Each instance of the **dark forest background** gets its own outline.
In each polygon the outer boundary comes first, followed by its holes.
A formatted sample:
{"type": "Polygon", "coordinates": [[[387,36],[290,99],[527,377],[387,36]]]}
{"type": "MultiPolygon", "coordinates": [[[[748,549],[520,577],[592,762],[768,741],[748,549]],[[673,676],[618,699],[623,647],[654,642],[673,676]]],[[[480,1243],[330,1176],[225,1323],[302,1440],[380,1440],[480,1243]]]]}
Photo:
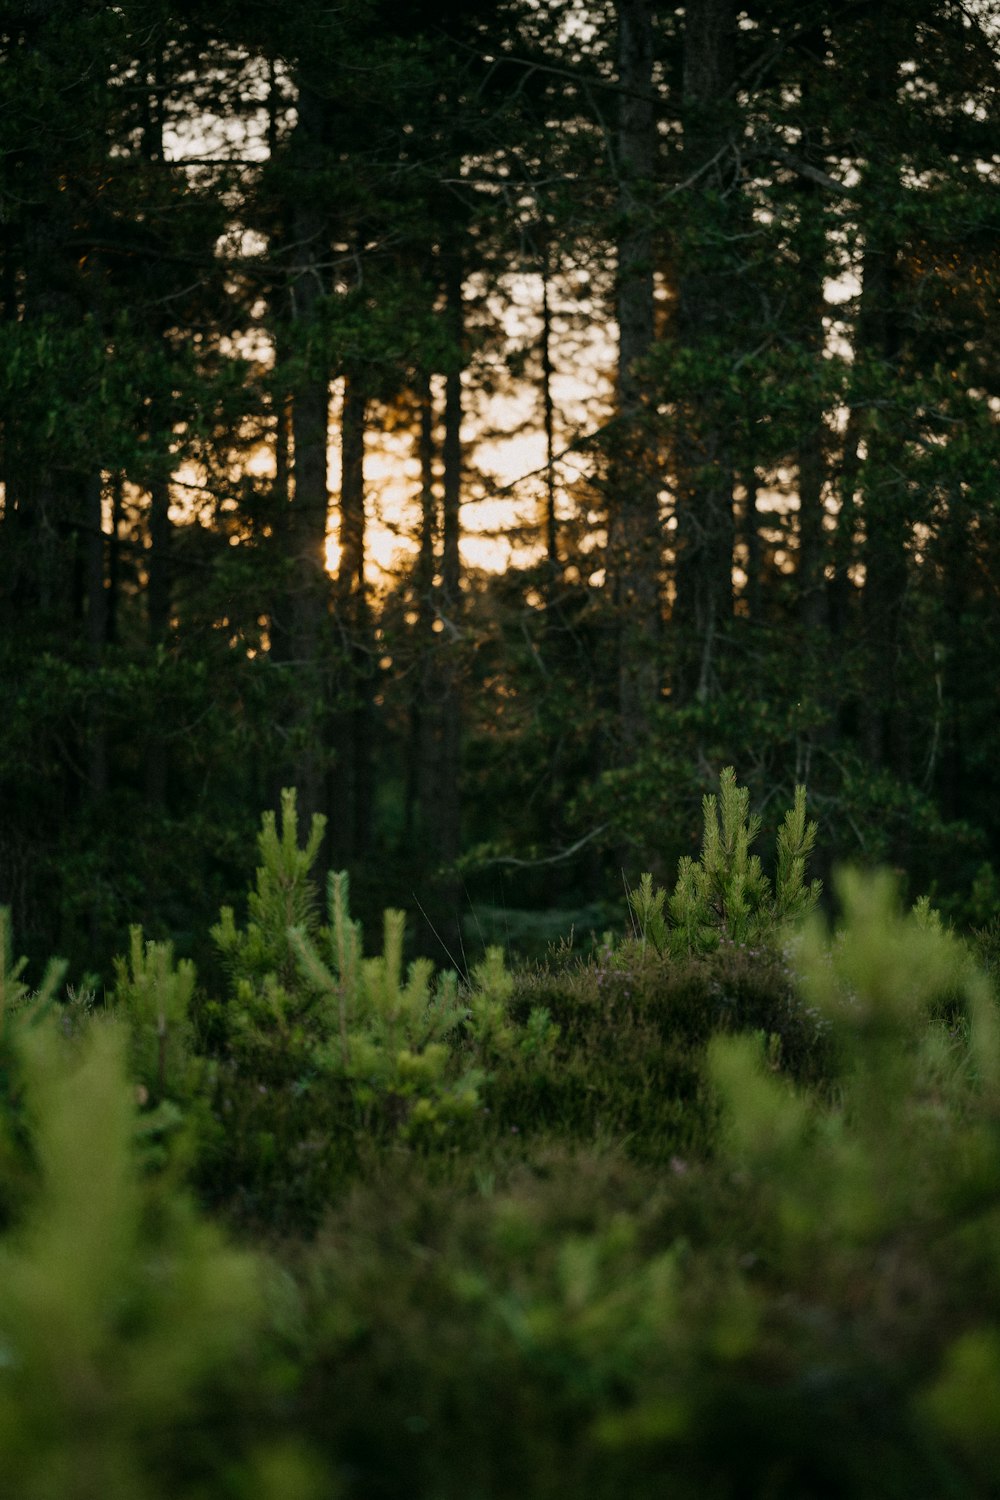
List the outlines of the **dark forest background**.
{"type": "Polygon", "coordinates": [[[595,929],[641,868],[665,879],[699,836],[701,796],[732,763],[766,819],[805,781],[826,859],[894,864],[957,921],[985,922],[1000,898],[1000,790],[995,727],[1000,644],[998,7],[980,0],[775,0],[759,5],[548,0],[318,3],[24,0],[0,5],[0,901],[12,906],[20,946],[103,972],[132,920],[186,950],[244,883],[261,811],[295,785],[301,814],[329,814],[324,864],[350,869],[357,910],[373,915],[387,899],[413,908],[437,957],[497,937],[527,949],[558,928],[595,929]],[[484,400],[504,396],[545,456],[540,469],[499,487],[519,504],[515,561],[502,572],[474,569],[461,550],[468,508],[498,491],[485,462],[484,400]],[[410,558],[388,577],[371,567],[372,459],[387,437],[411,458],[410,558]],[[614,400],[566,405],[558,393],[598,353],[614,400]],[[528,291],[535,307],[513,334],[510,307],[528,291]],[[328,528],[340,543],[334,572],[326,567],[328,528]],[[328,488],[328,453],[339,454],[339,485],[328,488]]]}

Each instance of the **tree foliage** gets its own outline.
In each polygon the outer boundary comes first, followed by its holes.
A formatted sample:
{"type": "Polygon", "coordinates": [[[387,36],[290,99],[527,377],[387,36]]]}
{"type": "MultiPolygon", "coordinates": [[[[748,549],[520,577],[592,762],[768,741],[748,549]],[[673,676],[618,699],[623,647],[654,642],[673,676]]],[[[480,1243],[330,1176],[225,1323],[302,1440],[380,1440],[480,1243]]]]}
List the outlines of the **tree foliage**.
{"type": "Polygon", "coordinates": [[[348,870],[370,940],[397,874],[423,890],[422,937],[460,960],[469,906],[583,909],[611,899],[625,855],[666,883],[690,847],[691,815],[726,764],[742,765],[755,807],[769,789],[808,784],[829,855],[895,862],[968,920],[984,920],[958,892],[989,889],[998,857],[989,683],[995,627],[995,41],[988,16],[951,4],[736,7],[704,0],[675,15],[655,6],[489,3],[458,7],[205,6],[131,3],[6,7],[0,38],[4,56],[0,357],[3,583],[0,890],[38,956],[55,946],[102,974],[133,920],[184,955],[237,885],[259,812],[294,782],[303,814],[326,816],[323,857],[348,870]],[[481,566],[484,547],[510,544],[509,567],[481,566]]]}

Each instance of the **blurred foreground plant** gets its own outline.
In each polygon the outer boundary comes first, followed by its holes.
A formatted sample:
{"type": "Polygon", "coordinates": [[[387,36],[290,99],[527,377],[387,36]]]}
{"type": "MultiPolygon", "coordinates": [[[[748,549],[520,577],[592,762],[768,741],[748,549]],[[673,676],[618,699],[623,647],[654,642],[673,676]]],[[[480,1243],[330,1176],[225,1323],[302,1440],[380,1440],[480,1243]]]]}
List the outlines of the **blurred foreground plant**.
{"type": "Polygon", "coordinates": [[[308,1497],[319,1493],[315,1466],[293,1443],[261,1440],[260,1419],[266,1418],[265,1287],[262,1262],[229,1247],[166,1176],[142,1175],[137,1157],[134,1089],[125,1072],[125,1032],[111,1021],[95,1020],[76,1038],[44,1019],[19,1037],[21,1072],[38,1180],[19,1221],[0,1241],[0,1449],[3,1455],[3,1493],[24,1500],[165,1500],[220,1492],[224,1474],[230,1475],[233,1496],[308,1497]]]}

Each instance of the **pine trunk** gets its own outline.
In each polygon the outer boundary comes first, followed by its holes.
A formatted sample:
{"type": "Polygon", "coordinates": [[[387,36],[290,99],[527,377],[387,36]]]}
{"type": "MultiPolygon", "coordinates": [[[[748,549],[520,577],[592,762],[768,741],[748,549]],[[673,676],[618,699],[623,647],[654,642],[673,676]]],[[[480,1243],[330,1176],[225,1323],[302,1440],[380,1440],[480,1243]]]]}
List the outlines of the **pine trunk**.
{"type": "MultiPolygon", "coordinates": [[[[85,576],[87,641],[90,663],[95,672],[100,671],[108,636],[108,599],[105,581],[105,539],[103,528],[102,478],[99,472],[87,477],[85,493],[85,576]]],[[[98,799],[105,798],[109,787],[107,737],[100,688],[90,712],[88,766],[88,776],[91,794],[98,799]]]]}
{"type": "Polygon", "coordinates": [[[416,837],[424,841],[423,811],[430,808],[433,794],[430,785],[432,759],[427,741],[432,729],[429,699],[433,689],[432,670],[434,607],[435,542],[438,527],[435,473],[434,406],[430,377],[424,374],[418,395],[419,411],[418,456],[421,480],[421,516],[418,553],[413,578],[415,615],[414,630],[415,652],[414,676],[415,684],[409,704],[409,750],[406,766],[403,851],[413,853],[416,837]]]}
{"type": "MultiPolygon", "coordinates": [[[[736,8],[732,0],[692,0],[685,14],[683,71],[684,113],[684,172],[698,187],[703,213],[716,215],[706,223],[701,242],[687,249],[678,284],[677,328],[684,353],[713,364],[721,350],[733,347],[731,266],[725,260],[726,229],[736,220],[739,188],[734,175],[731,116],[736,8]]],[[[733,609],[734,467],[729,417],[715,388],[718,376],[705,377],[705,391],[697,400],[681,403],[675,456],[677,529],[675,621],[681,633],[675,689],[677,700],[707,699],[715,689],[715,648],[733,609]]]]}
{"type": "Polygon", "coordinates": [[[325,811],[326,721],[327,689],[323,655],[328,596],[326,546],[328,508],[327,457],[329,418],[329,373],[323,355],[311,349],[318,305],[326,287],[324,218],[317,197],[316,176],[321,158],[325,102],[304,83],[299,90],[296,158],[300,169],[292,214],[296,258],[289,289],[293,338],[300,363],[292,390],[293,494],[287,515],[292,587],[288,610],[290,659],[293,685],[292,734],[295,747],[291,768],[303,817],[325,811]]]}
{"type": "MultiPolygon", "coordinates": [[[[862,736],[866,753],[874,764],[888,766],[906,776],[909,769],[909,751],[900,725],[898,684],[902,613],[908,575],[906,552],[909,499],[901,457],[901,439],[891,415],[885,412],[903,351],[897,306],[898,248],[883,205],[899,198],[899,165],[887,150],[871,166],[867,176],[861,299],[855,345],[855,364],[867,381],[864,433],[866,452],[859,476],[864,525],[862,615],[865,679],[862,700],[862,736]]],[[[893,110],[899,75],[898,36],[887,26],[871,76],[872,105],[882,115],[893,110]]]]}
{"type": "Polygon", "coordinates": [[[619,344],[617,383],[617,418],[612,439],[609,470],[608,570],[615,613],[619,752],[627,762],[643,740],[658,697],[659,579],[661,543],[658,509],[660,470],[657,436],[643,364],[652,347],[654,327],[654,289],[649,194],[656,172],[656,123],[653,84],[653,33],[651,0],[620,0],[617,6],[620,102],[618,126],[618,198],[622,230],[618,245],[617,305],[619,344]]]}
{"type": "Polygon", "coordinates": [[[373,653],[365,571],[365,491],[364,458],[367,400],[361,379],[350,373],[345,377],[341,427],[342,471],[340,506],[340,557],[337,579],[338,614],[349,671],[347,675],[349,702],[338,714],[334,734],[336,757],[334,772],[336,804],[330,832],[335,860],[342,865],[362,857],[370,844],[373,791],[373,653]]]}

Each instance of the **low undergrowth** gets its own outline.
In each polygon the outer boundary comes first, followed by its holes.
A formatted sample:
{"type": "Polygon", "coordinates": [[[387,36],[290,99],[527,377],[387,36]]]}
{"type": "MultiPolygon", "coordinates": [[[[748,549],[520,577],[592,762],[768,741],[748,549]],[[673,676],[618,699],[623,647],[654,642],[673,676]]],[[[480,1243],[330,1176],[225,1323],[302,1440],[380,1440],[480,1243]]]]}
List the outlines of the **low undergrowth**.
{"type": "Polygon", "coordinates": [[[300,833],[291,794],[260,831],[261,862],[243,915],[224,909],[213,932],[218,966],[202,978],[136,929],[107,998],[64,992],[57,968],[30,992],[5,935],[0,990],[0,1430],[4,1492],[31,1500],[317,1497],[501,1500],[508,1496],[992,1496],[1000,1450],[1000,1022],[988,964],[923,905],[905,912],[888,876],[840,875],[838,926],[827,929],[804,871],[814,837],[800,793],[781,831],[773,882],[755,857],[748,802],[730,772],[706,807],[703,851],[665,892],[640,879],[623,936],[608,934],[595,951],[512,971],[497,948],[468,976],[441,974],[407,951],[403,914],[387,911],[380,953],[365,955],[344,875],[313,883],[321,824],[300,833]]]}

